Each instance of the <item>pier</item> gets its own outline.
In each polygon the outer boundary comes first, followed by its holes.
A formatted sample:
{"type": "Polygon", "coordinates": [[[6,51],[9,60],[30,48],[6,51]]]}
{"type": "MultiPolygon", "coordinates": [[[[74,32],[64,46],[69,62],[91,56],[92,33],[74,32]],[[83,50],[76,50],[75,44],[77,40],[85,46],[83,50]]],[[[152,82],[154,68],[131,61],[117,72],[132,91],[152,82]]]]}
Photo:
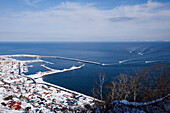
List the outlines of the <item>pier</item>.
{"type": "Polygon", "coordinates": [[[41,61],[49,64],[53,65],[55,64],[44,60],[41,61]]]}
{"type": "Polygon", "coordinates": [[[39,62],[43,62],[45,61],[38,59],[40,60],[27,60],[21,61],[19,62],[26,63],[30,63],[39,62]]]}
{"type": "Polygon", "coordinates": [[[39,57],[51,58],[55,58],[62,59],[75,61],[80,62],[88,63],[100,65],[102,63],[97,62],[89,61],[77,59],[69,58],[57,56],[41,56],[39,57]]]}
{"type": "Polygon", "coordinates": [[[41,72],[36,73],[38,74],[28,75],[28,76],[32,78],[40,78],[47,75],[58,73],[69,71],[79,69],[85,66],[85,64],[82,65],[78,67],[72,66],[72,67],[68,69],[58,70],[50,68],[44,65],[40,65],[43,66],[45,68],[50,70],[51,71],[41,72]]]}
{"type": "MultiPolygon", "coordinates": [[[[40,58],[44,58],[42,57],[47,58],[56,58],[61,59],[74,61],[88,63],[92,64],[101,65],[101,63],[99,62],[90,61],[77,59],[64,57],[56,56],[46,56],[32,55],[2,55],[0,56],[7,57],[26,57],[37,58],[37,60],[40,58]]],[[[42,60],[46,63],[53,64],[53,63],[42,60]]]]}
{"type": "Polygon", "coordinates": [[[56,70],[51,68],[50,68],[44,65],[40,65],[43,67],[49,70],[54,71],[56,70]]]}

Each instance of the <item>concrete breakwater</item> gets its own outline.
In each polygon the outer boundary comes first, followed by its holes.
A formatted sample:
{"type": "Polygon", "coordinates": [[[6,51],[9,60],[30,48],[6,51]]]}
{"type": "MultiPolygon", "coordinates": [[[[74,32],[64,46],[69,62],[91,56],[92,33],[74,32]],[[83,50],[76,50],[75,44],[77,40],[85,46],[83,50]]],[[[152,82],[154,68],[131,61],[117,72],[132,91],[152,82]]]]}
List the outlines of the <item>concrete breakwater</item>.
{"type": "Polygon", "coordinates": [[[75,61],[80,62],[88,63],[100,65],[102,63],[97,62],[89,61],[77,59],[69,58],[57,56],[39,56],[42,57],[51,58],[55,58],[62,59],[75,61]]]}
{"type": "MultiPolygon", "coordinates": [[[[78,59],[71,58],[56,56],[46,56],[32,55],[2,55],[0,56],[9,57],[26,57],[37,58],[37,59],[45,57],[43,58],[55,58],[62,59],[75,61],[80,62],[88,63],[100,65],[102,64],[99,62],[90,61],[78,59]]],[[[45,62],[46,62],[46,61],[45,60],[45,62]]],[[[51,64],[52,64],[52,63],[51,62],[51,64]]]]}
{"type": "Polygon", "coordinates": [[[36,83],[41,84],[42,84],[54,87],[62,90],[73,94],[80,95],[87,98],[100,102],[102,102],[102,101],[95,98],[81,93],[74,91],[68,89],[60,86],[56,85],[43,81],[42,77],[48,75],[58,73],[69,71],[79,69],[85,66],[85,64],[82,65],[78,67],[74,66],[72,66],[72,67],[68,69],[58,70],[50,68],[44,65],[40,65],[43,67],[52,71],[40,72],[36,74],[30,75],[28,75],[26,76],[34,80],[36,83]]]}
{"type": "Polygon", "coordinates": [[[36,82],[34,83],[42,84],[54,87],[62,90],[73,94],[80,95],[87,98],[100,102],[102,102],[102,101],[95,98],[81,93],[74,91],[68,89],[60,86],[56,85],[43,81],[42,77],[47,75],[52,74],[64,72],[74,70],[79,69],[85,66],[85,64],[82,65],[78,67],[74,66],[72,66],[72,67],[68,69],[58,70],[50,68],[44,65],[40,65],[43,67],[50,70],[51,71],[41,72],[40,72],[36,74],[30,75],[28,75],[26,76],[34,80],[36,82]]]}
{"type": "Polygon", "coordinates": [[[72,68],[60,70],[52,69],[44,65],[40,65],[43,66],[45,68],[50,70],[51,71],[41,72],[36,73],[38,74],[28,75],[28,76],[32,78],[38,78],[48,75],[58,73],[69,71],[77,69],[79,69],[85,66],[85,64],[82,65],[78,67],[74,66],[70,67],[72,68]]]}

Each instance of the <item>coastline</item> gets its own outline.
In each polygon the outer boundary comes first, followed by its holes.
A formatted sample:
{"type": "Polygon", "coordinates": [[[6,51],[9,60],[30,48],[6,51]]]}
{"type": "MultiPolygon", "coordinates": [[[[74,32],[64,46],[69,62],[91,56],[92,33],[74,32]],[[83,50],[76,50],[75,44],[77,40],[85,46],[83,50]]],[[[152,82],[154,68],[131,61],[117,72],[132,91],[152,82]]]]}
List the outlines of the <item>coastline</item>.
{"type": "MultiPolygon", "coordinates": [[[[51,71],[41,72],[31,75],[24,75],[23,72],[28,72],[28,68],[27,64],[33,62],[44,62],[53,65],[53,63],[42,60],[38,58],[37,60],[28,60],[22,61],[14,59],[13,59],[11,55],[1,55],[0,57],[1,61],[2,69],[3,70],[0,77],[2,85],[1,87],[0,94],[2,95],[0,99],[1,100],[3,105],[9,104],[9,102],[14,102],[18,104],[17,106],[19,109],[14,108],[16,112],[20,112],[26,109],[29,106],[23,106],[20,104],[29,104],[33,111],[37,108],[35,103],[30,103],[30,101],[27,102],[27,100],[35,101],[39,98],[36,97],[42,98],[46,97],[45,98],[46,101],[42,102],[45,103],[39,108],[38,109],[42,110],[46,109],[45,110],[49,111],[49,108],[47,107],[54,97],[60,99],[53,105],[60,105],[62,110],[64,106],[68,109],[72,109],[72,106],[84,108],[85,105],[88,104],[92,107],[95,102],[95,101],[102,102],[102,101],[87,95],[71,90],[65,88],[60,86],[56,85],[43,81],[43,76],[46,76],[50,74],[59,73],[79,69],[85,66],[85,64],[82,64],[82,65],[78,67],[72,66],[71,68],[67,69],[59,70],[50,68],[44,65],[40,65],[43,67],[51,71]],[[14,96],[15,100],[4,101],[3,98],[9,96],[10,96],[10,94],[23,96],[25,98],[21,99],[17,96],[14,96]],[[19,92],[16,93],[16,86],[17,88],[19,84],[19,92]],[[27,90],[26,90],[29,85],[30,89],[27,95],[27,90]],[[7,87],[9,91],[10,90],[9,94],[5,94],[8,92],[6,89],[7,87]],[[48,98],[52,98],[49,102],[48,98]],[[11,70],[13,73],[15,74],[11,74],[11,70]],[[35,91],[39,93],[34,93],[35,91]],[[26,97],[27,99],[23,101],[26,97]],[[7,69],[10,67],[10,70],[7,69]],[[72,105],[70,107],[69,103],[70,104],[72,105]],[[14,78],[14,79],[11,78],[15,77],[14,78]],[[58,95],[60,96],[55,96],[58,95]],[[74,100],[73,102],[71,101],[74,100]],[[21,109],[23,110],[18,110],[21,109]]],[[[0,104],[0,110],[6,110],[6,112],[9,110],[13,109],[12,107],[8,108],[9,107],[4,107],[0,104]]],[[[25,57],[35,57],[35,55],[22,55],[25,57]]],[[[53,101],[50,105],[52,105],[53,101]]],[[[8,105],[11,106],[13,105],[8,105]]]]}
{"type": "Polygon", "coordinates": [[[102,101],[90,96],[77,92],[63,87],[53,84],[46,82],[41,78],[37,79],[38,82],[39,80],[39,84],[44,84],[52,86],[67,92],[78,95],[82,95],[84,97],[92,99],[99,102],[103,102],[102,101]]]}

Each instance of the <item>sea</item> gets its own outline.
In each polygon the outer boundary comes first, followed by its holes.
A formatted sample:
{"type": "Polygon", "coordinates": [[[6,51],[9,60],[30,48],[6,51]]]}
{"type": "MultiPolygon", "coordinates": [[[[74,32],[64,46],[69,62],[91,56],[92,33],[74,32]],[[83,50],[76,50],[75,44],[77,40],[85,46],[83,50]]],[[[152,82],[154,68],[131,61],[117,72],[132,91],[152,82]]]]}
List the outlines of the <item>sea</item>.
{"type": "MultiPolygon", "coordinates": [[[[99,75],[101,72],[106,76],[105,83],[114,80],[112,79],[122,73],[130,75],[134,75],[136,71],[143,70],[147,67],[151,66],[155,64],[165,63],[166,64],[170,64],[170,42],[0,42],[0,55],[4,55],[27,54],[31,55],[50,56],[58,56],[77,59],[98,62],[104,65],[99,65],[61,59],[51,58],[40,58],[42,59],[55,64],[53,65],[49,64],[40,62],[27,64],[29,65],[33,65],[33,67],[29,67],[29,71],[25,75],[35,74],[40,71],[50,71],[40,65],[44,64],[48,67],[61,70],[65,68],[66,69],[70,68],[73,66],[79,66],[85,63],[85,66],[80,69],[76,70],[69,71],[61,73],[53,74],[42,77],[44,81],[57,85],[88,95],[92,96],[92,88],[96,86],[96,83],[99,79],[99,75]]],[[[35,58],[15,58],[21,60],[30,60],[35,58]]]]}

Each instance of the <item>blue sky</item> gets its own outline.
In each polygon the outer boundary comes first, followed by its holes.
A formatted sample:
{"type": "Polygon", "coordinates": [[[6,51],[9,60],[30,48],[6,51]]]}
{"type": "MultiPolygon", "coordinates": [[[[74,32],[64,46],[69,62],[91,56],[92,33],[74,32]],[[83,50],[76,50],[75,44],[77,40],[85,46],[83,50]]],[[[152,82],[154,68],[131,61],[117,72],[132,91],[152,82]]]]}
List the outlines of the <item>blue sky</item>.
{"type": "Polygon", "coordinates": [[[92,42],[129,41],[170,41],[170,0],[0,0],[0,42],[13,41],[19,42],[22,41],[29,41],[33,42],[40,41],[83,41],[92,42]]]}

